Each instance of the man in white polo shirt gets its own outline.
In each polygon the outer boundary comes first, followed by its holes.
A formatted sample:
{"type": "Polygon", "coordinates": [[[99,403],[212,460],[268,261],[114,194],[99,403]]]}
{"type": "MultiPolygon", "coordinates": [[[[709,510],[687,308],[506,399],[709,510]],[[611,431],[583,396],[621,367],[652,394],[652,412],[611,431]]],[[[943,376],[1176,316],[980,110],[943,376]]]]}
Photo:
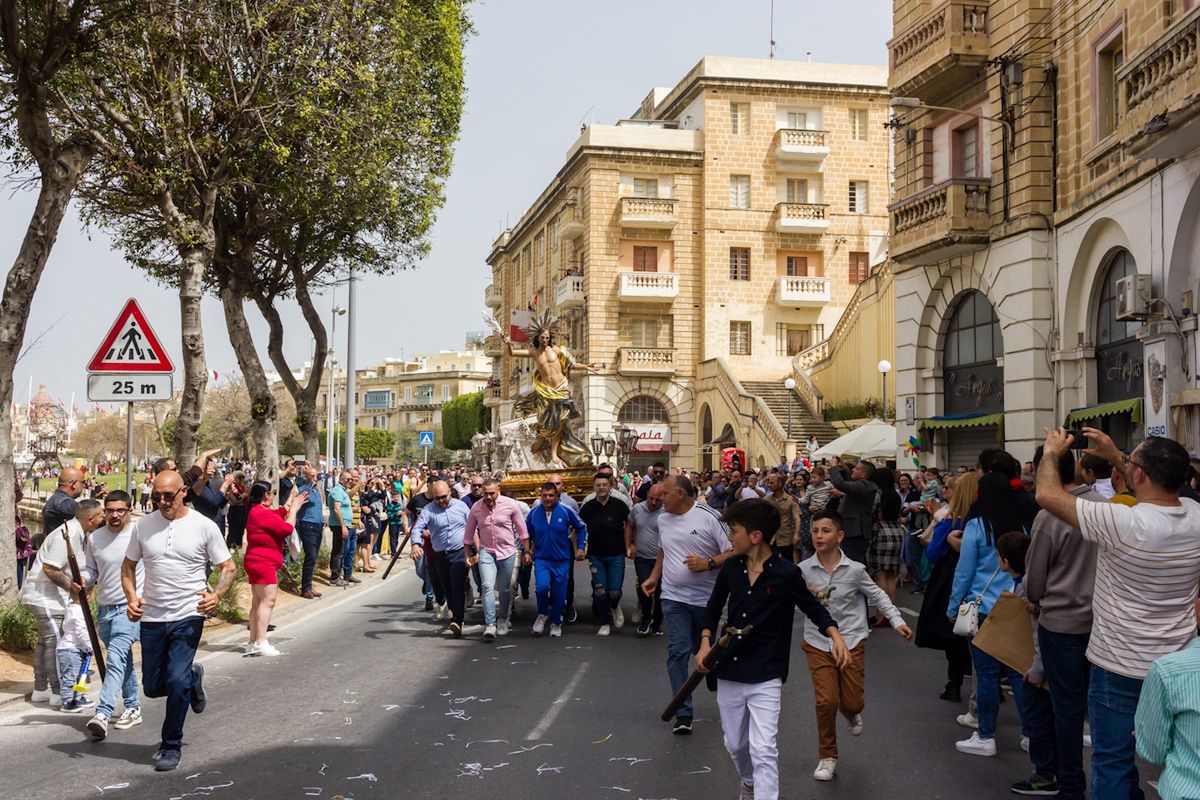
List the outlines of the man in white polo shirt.
{"type": "Polygon", "coordinates": [[[218,528],[210,519],[184,505],[185,488],[182,477],[175,471],[164,471],[155,476],[151,499],[157,510],[139,521],[132,531],[121,574],[129,620],[141,622],[143,688],[147,697],[167,697],[160,747],[154,758],[156,771],[169,771],[178,767],[183,736],[183,727],[189,705],[195,713],[202,713],[206,705],[202,666],[193,663],[207,613],[211,612],[229,589],[237,570],[218,528]],[[206,563],[213,563],[220,572],[216,587],[209,592],[206,580],[206,563]],[[144,595],[139,595],[135,584],[138,562],[144,563],[144,595]]]}
{"type": "MultiPolygon", "coordinates": [[[[131,498],[124,490],[113,490],[104,497],[104,513],[106,526],[93,532],[88,541],[83,577],[86,583],[97,588],[99,605],[97,623],[98,633],[105,646],[106,670],[95,715],[86,723],[86,729],[98,740],[104,739],[108,732],[108,722],[114,711],[119,693],[124,705],[124,710],[113,726],[118,729],[127,729],[142,723],[138,691],[137,673],[132,660],[132,647],[139,637],[139,623],[129,620],[121,578],[121,569],[131,536],[131,498]]],[[[136,571],[136,592],[142,594],[144,568],[139,564],[136,571]]]]}
{"type": "MultiPolygon", "coordinates": [[[[720,520],[718,513],[707,506],[695,502],[696,489],[687,475],[674,475],[663,478],[663,514],[658,518],[659,548],[656,563],[649,577],[642,584],[642,593],[652,597],[661,579],[662,585],[661,599],[663,616],[667,626],[667,664],[672,693],[678,692],[689,676],[692,656],[698,651],[707,603],[715,584],[719,567],[733,554],[727,528],[720,520]]],[[[678,710],[672,733],[686,735],[692,733],[693,709],[690,696],[678,710]]]]}
{"type": "Polygon", "coordinates": [[[1094,800],[1125,800],[1142,797],[1135,760],[1134,718],[1142,684],[1151,663],[1158,657],[1181,650],[1195,637],[1197,588],[1200,577],[1200,504],[1178,496],[1188,476],[1189,454],[1177,441],[1149,436],[1127,458],[1099,429],[1083,428],[1091,446],[1083,452],[1111,462],[1137,494],[1137,506],[1085,500],[1063,490],[1056,461],[1068,449],[1072,436],[1062,429],[1048,431],[1037,479],[1037,501],[1043,508],[1079,531],[1083,538],[1097,544],[1096,578],[1093,599],[1093,624],[1086,656],[1092,664],[1088,700],[1093,745],[1092,794],[1094,800]]]}

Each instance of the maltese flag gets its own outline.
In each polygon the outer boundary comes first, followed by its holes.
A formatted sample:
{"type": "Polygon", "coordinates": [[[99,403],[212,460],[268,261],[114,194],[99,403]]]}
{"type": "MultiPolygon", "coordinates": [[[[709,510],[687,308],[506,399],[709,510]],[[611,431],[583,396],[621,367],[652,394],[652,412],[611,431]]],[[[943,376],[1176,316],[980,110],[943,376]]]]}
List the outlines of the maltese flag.
{"type": "Polygon", "coordinates": [[[510,328],[509,337],[515,342],[528,342],[529,338],[525,328],[531,324],[533,319],[533,312],[530,310],[519,310],[515,309],[511,311],[510,320],[510,328]]]}

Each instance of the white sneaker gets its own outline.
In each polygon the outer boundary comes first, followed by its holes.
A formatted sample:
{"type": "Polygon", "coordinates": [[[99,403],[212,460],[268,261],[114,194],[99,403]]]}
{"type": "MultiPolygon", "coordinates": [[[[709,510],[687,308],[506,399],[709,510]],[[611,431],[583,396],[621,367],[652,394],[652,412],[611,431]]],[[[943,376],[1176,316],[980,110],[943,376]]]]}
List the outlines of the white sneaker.
{"type": "Polygon", "coordinates": [[[45,690],[35,690],[30,694],[30,703],[48,703],[54,695],[49,689],[45,690]]]}
{"type": "Polygon", "coordinates": [[[849,732],[852,736],[858,736],[862,734],[863,730],[863,721],[861,713],[858,713],[847,717],[849,732]]]}
{"type": "Polygon", "coordinates": [[[1029,752],[1030,740],[1028,736],[1022,736],[1020,740],[1020,746],[1021,750],[1027,753],[1029,752]]]}
{"type": "Polygon", "coordinates": [[[506,636],[510,631],[510,622],[506,619],[499,619],[496,628],[496,634],[499,636],[506,636]]]}
{"type": "Polygon", "coordinates": [[[440,620],[450,619],[451,613],[448,607],[448,603],[446,604],[441,604],[436,606],[436,610],[435,619],[440,620]]]}
{"type": "Polygon", "coordinates": [[[143,720],[140,707],[136,708],[126,709],[113,725],[117,730],[125,730],[141,724],[143,720]]]}
{"type": "Polygon", "coordinates": [[[257,655],[264,657],[275,657],[281,655],[280,651],[272,646],[268,641],[265,640],[258,645],[257,655]]]}
{"type": "Polygon", "coordinates": [[[828,781],[833,779],[836,772],[837,758],[822,758],[813,773],[814,779],[821,781],[828,781]]]}
{"type": "Polygon", "coordinates": [[[254,656],[259,655],[260,645],[254,642],[250,642],[245,645],[244,652],[244,656],[254,656]]]}
{"type": "Polygon", "coordinates": [[[486,625],[482,638],[486,641],[492,641],[496,638],[497,632],[497,625],[486,625]]]}
{"type": "Polygon", "coordinates": [[[60,695],[54,694],[49,699],[49,704],[51,708],[57,708],[61,706],[63,701],[60,695]]]}
{"type": "Polygon", "coordinates": [[[996,756],[996,747],[994,738],[981,738],[976,730],[968,739],[956,742],[956,749],[960,752],[973,755],[984,756],[996,756]]]}
{"type": "Polygon", "coordinates": [[[540,636],[545,633],[548,616],[543,614],[539,614],[532,626],[532,634],[535,636],[540,636]]]}
{"type": "Polygon", "coordinates": [[[959,715],[955,718],[957,723],[962,726],[974,729],[978,729],[978,717],[972,712],[968,711],[967,713],[959,715]]]}
{"type": "Polygon", "coordinates": [[[552,638],[560,638],[562,635],[562,625],[555,625],[551,624],[549,636],[552,638]]]}
{"type": "Polygon", "coordinates": [[[612,623],[614,628],[618,629],[622,628],[625,622],[625,616],[620,606],[615,607],[612,611],[613,622],[612,623]]]}
{"type": "MultiPolygon", "coordinates": [[[[633,625],[637,625],[641,623],[642,614],[640,609],[640,605],[636,606],[631,615],[631,622],[633,625]]],[[[752,786],[751,789],[752,792],[752,786]]]]}
{"type": "Polygon", "coordinates": [[[101,714],[96,714],[86,723],[85,727],[92,736],[97,740],[102,740],[107,737],[108,721],[108,717],[101,714]]]}
{"type": "Polygon", "coordinates": [[[601,625],[597,632],[597,636],[606,637],[610,635],[611,629],[609,625],[601,625]]]}

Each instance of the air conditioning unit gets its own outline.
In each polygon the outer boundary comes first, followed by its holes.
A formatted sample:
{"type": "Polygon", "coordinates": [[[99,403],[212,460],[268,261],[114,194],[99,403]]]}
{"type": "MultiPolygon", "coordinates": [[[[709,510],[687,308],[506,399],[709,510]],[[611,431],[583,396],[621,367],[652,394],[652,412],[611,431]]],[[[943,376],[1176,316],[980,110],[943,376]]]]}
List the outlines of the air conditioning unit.
{"type": "Polygon", "coordinates": [[[1117,306],[1116,318],[1123,321],[1136,320],[1141,320],[1150,316],[1152,303],[1151,290],[1151,279],[1149,275],[1141,274],[1135,274],[1119,279],[1116,284],[1117,306]]]}

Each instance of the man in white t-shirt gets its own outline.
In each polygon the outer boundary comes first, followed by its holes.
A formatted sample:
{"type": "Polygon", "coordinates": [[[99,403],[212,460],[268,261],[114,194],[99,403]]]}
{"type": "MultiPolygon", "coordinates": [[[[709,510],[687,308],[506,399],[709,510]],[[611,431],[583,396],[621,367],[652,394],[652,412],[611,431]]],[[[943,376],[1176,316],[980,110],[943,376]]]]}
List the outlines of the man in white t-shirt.
{"type": "Polygon", "coordinates": [[[231,587],[237,568],[215,523],[184,505],[184,479],[175,471],[164,471],[155,476],[151,499],[157,510],[139,521],[133,528],[123,564],[121,577],[130,621],[140,621],[144,691],[147,697],[167,697],[160,747],[154,758],[156,771],[169,771],[179,766],[183,727],[189,705],[196,714],[204,711],[207,699],[203,686],[203,666],[193,663],[206,617],[231,587]],[[206,563],[213,563],[220,572],[216,587],[210,592],[206,580],[206,563]],[[144,565],[144,594],[137,593],[136,574],[139,561],[144,565]]]}
{"type": "MultiPolygon", "coordinates": [[[[661,579],[662,613],[667,626],[667,664],[672,693],[678,692],[689,676],[692,656],[698,651],[706,606],[715,584],[718,568],[733,555],[727,529],[716,511],[695,502],[695,487],[686,475],[671,475],[663,480],[663,512],[658,520],[659,546],[656,563],[650,576],[642,584],[642,593],[652,597],[661,579]]],[[[672,731],[679,736],[692,733],[693,710],[690,696],[677,711],[672,731]]]]}
{"type": "Polygon", "coordinates": [[[759,485],[758,475],[752,471],[746,472],[746,483],[740,490],[738,494],[738,500],[756,499],[760,499],[764,497],[766,493],[764,489],[759,485]]]}
{"type": "Polygon", "coordinates": [[[1113,464],[1136,493],[1138,504],[1130,507],[1118,503],[1089,501],[1064,491],[1056,465],[1059,456],[1067,450],[1072,437],[1063,429],[1048,431],[1037,479],[1037,501],[1044,509],[1080,531],[1083,538],[1097,545],[1096,577],[1092,603],[1093,619],[1087,655],[1092,665],[1087,703],[1093,742],[1092,796],[1097,799],[1141,797],[1135,758],[1134,717],[1143,682],[1151,663],[1158,657],[1181,650],[1195,638],[1197,588],[1200,578],[1200,503],[1178,496],[1190,470],[1188,453],[1179,443],[1162,437],[1148,437],[1127,458],[1099,429],[1083,428],[1091,446],[1084,452],[1113,464]]]}

